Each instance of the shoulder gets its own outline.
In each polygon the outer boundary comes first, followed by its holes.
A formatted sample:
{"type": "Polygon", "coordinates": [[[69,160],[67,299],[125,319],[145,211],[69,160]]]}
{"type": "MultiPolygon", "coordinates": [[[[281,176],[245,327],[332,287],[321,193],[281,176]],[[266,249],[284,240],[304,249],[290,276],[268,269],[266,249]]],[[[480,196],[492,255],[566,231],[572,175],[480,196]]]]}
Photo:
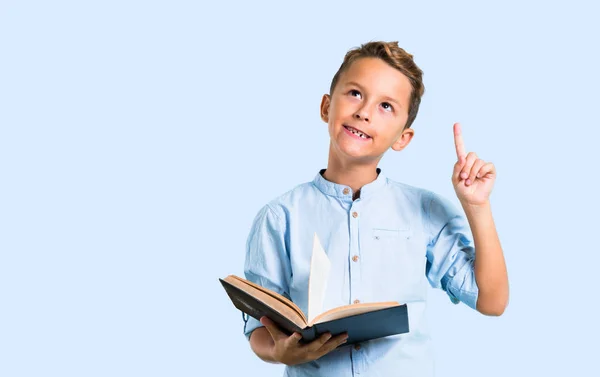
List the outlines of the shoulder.
{"type": "Polygon", "coordinates": [[[392,189],[393,191],[400,192],[407,196],[409,196],[414,199],[419,199],[419,201],[429,206],[433,203],[444,205],[448,205],[453,206],[450,200],[444,196],[429,189],[424,188],[407,184],[402,182],[396,181],[390,178],[387,178],[388,184],[392,189]]]}
{"type": "Polygon", "coordinates": [[[288,213],[302,203],[310,200],[318,195],[318,190],[315,186],[312,181],[311,181],[298,184],[290,189],[270,199],[260,210],[261,213],[268,213],[280,219],[284,219],[288,213]]]}
{"type": "Polygon", "coordinates": [[[392,191],[400,195],[416,210],[422,213],[421,218],[424,224],[425,229],[434,229],[438,228],[451,219],[460,215],[459,208],[448,198],[429,189],[419,187],[396,181],[388,178],[388,184],[392,191]]]}
{"type": "Polygon", "coordinates": [[[404,197],[412,203],[417,203],[423,208],[428,207],[432,200],[433,200],[439,196],[439,195],[430,190],[420,187],[408,184],[394,180],[388,177],[387,180],[388,186],[393,193],[404,197]]]}

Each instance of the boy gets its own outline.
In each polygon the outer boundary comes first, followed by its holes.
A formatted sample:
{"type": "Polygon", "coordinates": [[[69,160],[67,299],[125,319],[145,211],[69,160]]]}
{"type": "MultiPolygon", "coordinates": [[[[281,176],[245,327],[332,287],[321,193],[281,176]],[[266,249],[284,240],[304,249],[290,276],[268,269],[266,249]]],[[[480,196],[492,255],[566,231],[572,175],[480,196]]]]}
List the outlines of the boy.
{"type": "Polygon", "coordinates": [[[264,361],[285,364],[286,376],[433,376],[433,363],[425,314],[427,283],[444,290],[454,303],[462,302],[486,315],[501,315],[508,303],[508,280],[503,254],[492,217],[489,200],[496,173],[494,166],[465,151],[459,124],[453,125],[457,159],[452,176],[452,182],[467,219],[450,202],[432,192],[390,180],[376,165],[389,148],[399,152],[408,145],[414,134],[411,125],[415,119],[423,92],[422,73],[413,60],[397,43],[371,42],[348,52],[321,103],[321,119],[328,124],[330,142],[328,165],[310,182],[302,184],[273,200],[262,208],[254,220],[247,242],[245,273],[247,279],[286,296],[307,313],[308,279],[313,237],[316,232],[332,264],[323,310],[358,302],[397,301],[408,305],[410,333],[377,339],[351,346],[343,346],[346,334],[325,334],[308,344],[299,343],[299,334],[286,335],[265,317],[258,321],[250,317],[245,325],[245,333],[254,352],[264,361]]]}

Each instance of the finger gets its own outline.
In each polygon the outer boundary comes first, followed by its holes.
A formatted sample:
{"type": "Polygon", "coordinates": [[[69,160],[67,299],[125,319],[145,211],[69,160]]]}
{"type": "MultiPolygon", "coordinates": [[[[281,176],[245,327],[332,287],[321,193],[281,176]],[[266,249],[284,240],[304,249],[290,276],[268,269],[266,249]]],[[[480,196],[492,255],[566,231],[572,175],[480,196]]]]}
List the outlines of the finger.
{"type": "Polygon", "coordinates": [[[326,343],[331,339],[332,335],[329,333],[324,333],[318,338],[314,340],[310,343],[306,345],[306,350],[311,353],[319,350],[326,343]]]}
{"type": "Polygon", "coordinates": [[[476,154],[473,152],[469,152],[466,157],[466,161],[462,169],[460,174],[460,178],[464,180],[468,178],[472,167],[476,160],[478,159],[476,154]]]}
{"type": "Polygon", "coordinates": [[[263,324],[270,334],[272,338],[276,341],[281,339],[285,337],[287,339],[287,335],[282,332],[272,320],[265,316],[263,316],[260,320],[261,324],[263,324]]]}
{"type": "Polygon", "coordinates": [[[467,185],[469,185],[475,182],[476,178],[477,178],[481,168],[485,165],[485,161],[481,160],[482,159],[477,159],[473,165],[470,172],[469,176],[465,183],[467,185]]]}
{"type": "Polygon", "coordinates": [[[495,165],[492,163],[489,162],[482,166],[483,167],[479,170],[478,177],[479,178],[484,178],[484,177],[492,175],[496,173],[495,165]]]}
{"type": "Polygon", "coordinates": [[[300,333],[296,332],[295,332],[287,338],[284,343],[286,348],[292,348],[297,347],[299,342],[302,338],[302,336],[300,333]]]}
{"type": "Polygon", "coordinates": [[[466,152],[463,139],[462,134],[460,123],[455,123],[454,126],[454,138],[457,156],[457,157],[459,161],[463,161],[466,155],[466,152]]]}
{"type": "Polygon", "coordinates": [[[462,170],[464,163],[464,162],[457,161],[454,166],[452,178],[453,182],[456,183],[459,181],[460,181],[460,174],[462,170]]]}
{"type": "Polygon", "coordinates": [[[344,334],[340,334],[332,338],[325,344],[321,348],[318,352],[319,356],[320,357],[334,350],[341,345],[347,342],[348,335],[349,334],[345,333],[344,334]]]}

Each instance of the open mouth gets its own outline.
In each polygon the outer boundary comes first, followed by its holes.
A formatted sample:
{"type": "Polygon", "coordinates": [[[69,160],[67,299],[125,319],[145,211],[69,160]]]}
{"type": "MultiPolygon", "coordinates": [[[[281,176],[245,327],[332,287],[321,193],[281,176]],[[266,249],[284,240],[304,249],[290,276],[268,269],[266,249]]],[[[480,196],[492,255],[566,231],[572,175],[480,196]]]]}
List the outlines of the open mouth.
{"type": "Polygon", "coordinates": [[[349,126],[344,124],[343,127],[351,133],[363,139],[369,139],[372,137],[360,130],[349,126]]]}

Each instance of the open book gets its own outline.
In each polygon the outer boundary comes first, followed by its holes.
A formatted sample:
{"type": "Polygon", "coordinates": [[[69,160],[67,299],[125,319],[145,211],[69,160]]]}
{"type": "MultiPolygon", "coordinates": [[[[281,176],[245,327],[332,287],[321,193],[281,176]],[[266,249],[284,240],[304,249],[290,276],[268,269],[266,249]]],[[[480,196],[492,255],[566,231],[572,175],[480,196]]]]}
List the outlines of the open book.
{"type": "Polygon", "coordinates": [[[323,333],[330,332],[333,336],[345,332],[349,333],[346,345],[386,336],[409,332],[407,306],[394,301],[386,302],[352,304],[339,307],[323,312],[322,307],[325,296],[325,290],[329,272],[329,261],[315,233],[309,279],[308,316],[295,304],[287,298],[277,293],[234,275],[230,275],[220,281],[235,307],[258,320],[264,315],[276,323],[285,332],[289,334],[297,332],[302,335],[303,341],[308,342],[318,337],[323,333]]]}

